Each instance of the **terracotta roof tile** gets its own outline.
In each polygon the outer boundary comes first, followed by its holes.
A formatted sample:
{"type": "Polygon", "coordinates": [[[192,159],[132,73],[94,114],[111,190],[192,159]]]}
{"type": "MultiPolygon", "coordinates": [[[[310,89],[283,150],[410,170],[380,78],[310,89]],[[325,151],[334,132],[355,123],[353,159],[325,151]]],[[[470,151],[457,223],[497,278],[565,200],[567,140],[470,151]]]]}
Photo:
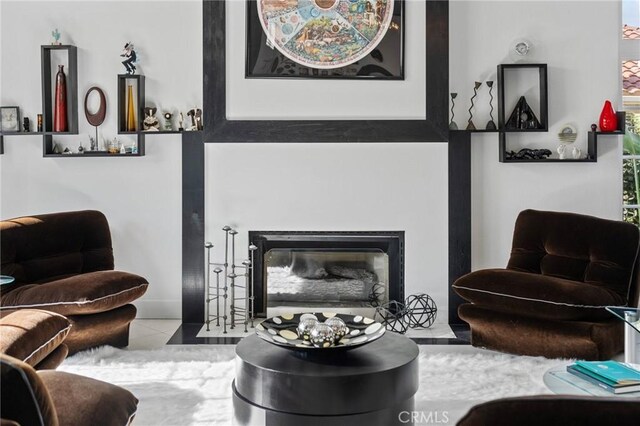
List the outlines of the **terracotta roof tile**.
{"type": "Polygon", "coordinates": [[[640,60],[635,60],[633,61],[624,61],[622,64],[623,90],[623,95],[640,96],[640,60]]]}
{"type": "Polygon", "coordinates": [[[636,27],[627,25],[625,24],[623,27],[623,38],[626,39],[640,39],[640,27],[636,27]]]}

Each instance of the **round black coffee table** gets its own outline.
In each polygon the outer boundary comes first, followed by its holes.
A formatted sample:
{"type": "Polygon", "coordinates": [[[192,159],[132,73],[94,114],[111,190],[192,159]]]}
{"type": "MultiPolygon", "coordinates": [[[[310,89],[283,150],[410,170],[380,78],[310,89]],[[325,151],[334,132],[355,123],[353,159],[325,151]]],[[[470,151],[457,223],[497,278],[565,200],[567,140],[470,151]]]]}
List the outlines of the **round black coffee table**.
{"type": "Polygon", "coordinates": [[[414,408],[414,396],[419,386],[418,363],[419,350],[414,342],[403,336],[388,331],[383,337],[369,344],[349,350],[331,351],[324,353],[294,351],[273,345],[253,335],[241,340],[236,349],[236,377],[233,385],[234,425],[294,426],[348,426],[360,425],[375,426],[386,426],[406,424],[407,413],[400,417],[401,412],[411,412],[414,408]]]}

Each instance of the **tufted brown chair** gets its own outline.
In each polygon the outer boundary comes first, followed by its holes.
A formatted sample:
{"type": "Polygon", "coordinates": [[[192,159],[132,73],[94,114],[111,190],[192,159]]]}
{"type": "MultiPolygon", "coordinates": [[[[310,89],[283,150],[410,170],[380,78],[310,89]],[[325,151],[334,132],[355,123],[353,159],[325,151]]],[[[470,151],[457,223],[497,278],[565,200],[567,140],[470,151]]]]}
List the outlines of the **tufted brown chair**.
{"type": "Polygon", "coordinates": [[[130,303],[144,294],[149,283],[143,278],[130,273],[114,270],[114,262],[109,225],[104,215],[97,211],[76,211],[15,218],[0,222],[0,274],[14,276],[14,284],[3,286],[0,295],[0,310],[35,309],[58,313],[68,318],[72,326],[64,342],[70,353],[99,345],[128,346],[129,324],[136,316],[136,308],[130,303]]]}
{"type": "Polygon", "coordinates": [[[632,224],[570,213],[524,210],[516,221],[511,255],[506,269],[491,269],[475,271],[457,280],[452,287],[460,296],[470,302],[459,307],[459,316],[471,325],[472,345],[518,354],[551,357],[594,359],[607,359],[623,350],[623,323],[604,310],[606,306],[638,306],[640,231],[632,224]]]}

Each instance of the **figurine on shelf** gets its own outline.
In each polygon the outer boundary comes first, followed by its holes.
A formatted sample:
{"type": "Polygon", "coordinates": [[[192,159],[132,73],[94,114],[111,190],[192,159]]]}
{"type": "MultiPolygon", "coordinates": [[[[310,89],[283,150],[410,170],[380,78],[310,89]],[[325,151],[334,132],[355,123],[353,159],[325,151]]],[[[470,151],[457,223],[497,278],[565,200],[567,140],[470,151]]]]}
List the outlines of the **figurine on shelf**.
{"type": "Polygon", "coordinates": [[[58,144],[59,143],[53,142],[52,151],[53,154],[60,154],[60,148],[58,144]]]}
{"type": "Polygon", "coordinates": [[[196,109],[195,119],[196,121],[196,128],[198,131],[202,131],[203,130],[202,119],[202,110],[200,109],[196,109]]]}
{"type": "Polygon", "coordinates": [[[42,132],[43,130],[43,118],[42,114],[37,114],[37,132],[42,132]]]}
{"type": "Polygon", "coordinates": [[[476,130],[476,128],[472,120],[473,120],[473,112],[472,112],[474,108],[474,99],[476,98],[478,90],[480,87],[482,83],[476,81],[474,84],[474,93],[470,100],[471,104],[470,108],[468,109],[469,115],[468,124],[466,128],[466,130],[476,130]]]}
{"type": "Polygon", "coordinates": [[[90,150],[92,151],[96,151],[97,149],[96,143],[96,139],[95,139],[90,135],[89,134],[90,146],[90,150]]]}
{"type": "Polygon", "coordinates": [[[454,108],[455,106],[455,100],[458,94],[459,93],[452,92],[451,94],[450,92],[451,100],[451,119],[449,125],[449,129],[452,130],[458,130],[458,127],[454,120],[455,116],[454,108]]]}
{"type": "Polygon", "coordinates": [[[67,146],[62,153],[63,154],[73,154],[73,153],[67,146]]]}
{"type": "Polygon", "coordinates": [[[132,41],[125,44],[122,54],[120,56],[126,58],[122,63],[125,67],[127,74],[134,75],[136,71],[136,67],[134,65],[137,61],[137,54],[135,50],[132,41]]]}
{"type": "Polygon", "coordinates": [[[51,45],[61,45],[60,39],[61,35],[57,28],[55,30],[51,32],[53,39],[51,43],[51,45]]]}
{"type": "Polygon", "coordinates": [[[185,130],[183,126],[184,118],[184,116],[182,112],[180,112],[179,115],[179,131],[183,131],[185,130]]]}
{"type": "Polygon", "coordinates": [[[165,112],[163,115],[165,120],[164,129],[166,131],[172,131],[173,129],[171,120],[173,115],[169,112],[165,112]]]}
{"type": "Polygon", "coordinates": [[[548,158],[552,153],[549,149],[534,149],[524,148],[517,152],[511,151],[507,152],[507,159],[518,160],[543,160],[548,158]]]}
{"type": "Polygon", "coordinates": [[[592,132],[596,132],[597,130],[597,126],[594,122],[590,127],[592,132]]]}
{"type": "Polygon", "coordinates": [[[84,154],[85,149],[82,144],[82,142],[80,142],[80,144],[78,148],[78,153],[82,154],[83,152],[84,154]]]}
{"type": "Polygon", "coordinates": [[[487,124],[485,128],[487,130],[496,130],[496,125],[494,121],[493,114],[494,109],[492,104],[493,100],[492,89],[493,85],[493,81],[487,81],[486,84],[489,88],[489,93],[490,99],[489,103],[490,109],[490,119],[487,124]]]}
{"type": "Polygon", "coordinates": [[[575,147],[572,150],[572,155],[574,159],[581,159],[582,157],[582,152],[579,148],[575,147]]]}
{"type": "Polygon", "coordinates": [[[155,115],[158,108],[152,107],[145,107],[145,116],[143,124],[144,131],[159,131],[159,122],[155,115]]]}
{"type": "Polygon", "coordinates": [[[564,143],[562,143],[558,146],[557,151],[559,155],[559,159],[563,160],[566,159],[566,153],[567,145],[564,143]]]}
{"type": "Polygon", "coordinates": [[[24,117],[23,120],[23,132],[30,132],[30,121],[28,117],[24,117]]]}
{"type": "Polygon", "coordinates": [[[196,109],[192,109],[187,112],[187,116],[191,117],[191,126],[190,126],[186,129],[189,131],[194,131],[198,129],[197,127],[196,120],[196,109]]]}

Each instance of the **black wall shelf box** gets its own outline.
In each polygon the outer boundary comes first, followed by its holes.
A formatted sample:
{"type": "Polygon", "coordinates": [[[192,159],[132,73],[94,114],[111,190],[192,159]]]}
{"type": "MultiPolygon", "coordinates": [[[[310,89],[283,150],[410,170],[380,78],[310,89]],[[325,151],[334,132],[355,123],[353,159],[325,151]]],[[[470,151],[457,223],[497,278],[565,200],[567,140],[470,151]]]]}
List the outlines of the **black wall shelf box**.
{"type": "MultiPolygon", "coordinates": [[[[548,89],[547,64],[532,64],[524,63],[522,64],[501,64],[497,66],[497,77],[499,97],[498,102],[498,129],[502,132],[515,132],[548,131],[548,89]],[[539,99],[538,120],[540,123],[540,127],[533,129],[519,129],[506,127],[507,117],[512,112],[506,111],[506,99],[508,94],[505,88],[506,84],[506,80],[505,73],[510,70],[517,71],[528,69],[538,69],[539,99]]],[[[518,98],[525,94],[517,93],[518,98]]]]}
{"type": "Polygon", "coordinates": [[[54,99],[52,78],[57,72],[57,64],[52,64],[52,51],[66,51],[68,63],[65,70],[67,93],[67,109],[68,129],[67,134],[78,134],[78,99],[77,76],[77,50],[76,46],[68,45],[43,45],[41,48],[41,63],[42,101],[43,129],[47,132],[53,132],[53,121],[54,99]]]}

